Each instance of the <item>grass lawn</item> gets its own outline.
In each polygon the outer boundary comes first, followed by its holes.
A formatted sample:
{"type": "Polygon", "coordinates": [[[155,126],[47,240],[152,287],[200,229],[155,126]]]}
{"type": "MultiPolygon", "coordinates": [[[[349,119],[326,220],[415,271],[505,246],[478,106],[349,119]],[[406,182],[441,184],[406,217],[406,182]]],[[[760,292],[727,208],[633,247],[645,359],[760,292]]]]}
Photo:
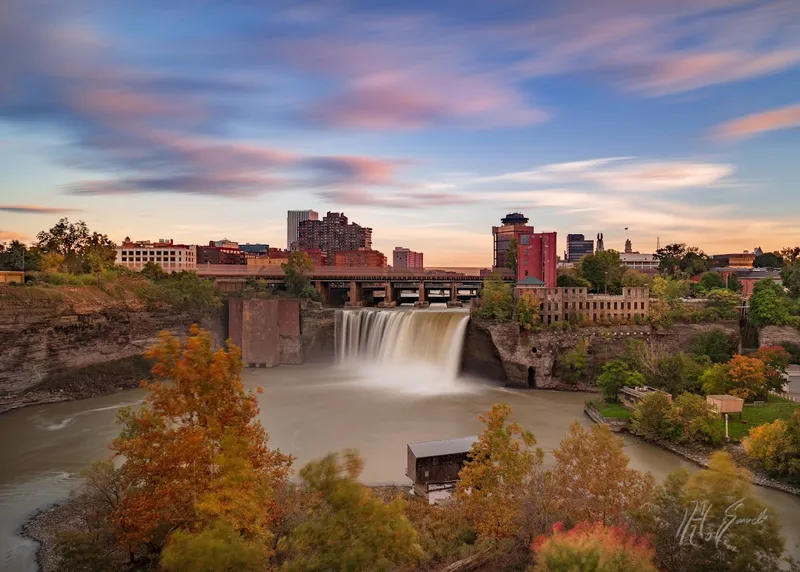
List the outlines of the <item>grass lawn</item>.
{"type": "Polygon", "coordinates": [[[770,395],[769,401],[760,406],[745,406],[742,413],[742,418],[744,422],[740,421],[738,414],[733,414],[729,415],[729,434],[732,441],[739,441],[748,434],[750,428],[771,422],[777,419],[789,419],[796,409],[800,408],[800,404],[770,395]]]}
{"type": "Polygon", "coordinates": [[[599,400],[594,402],[595,405],[602,415],[608,418],[628,419],[632,417],[632,412],[621,404],[619,403],[610,403],[599,400]]]}

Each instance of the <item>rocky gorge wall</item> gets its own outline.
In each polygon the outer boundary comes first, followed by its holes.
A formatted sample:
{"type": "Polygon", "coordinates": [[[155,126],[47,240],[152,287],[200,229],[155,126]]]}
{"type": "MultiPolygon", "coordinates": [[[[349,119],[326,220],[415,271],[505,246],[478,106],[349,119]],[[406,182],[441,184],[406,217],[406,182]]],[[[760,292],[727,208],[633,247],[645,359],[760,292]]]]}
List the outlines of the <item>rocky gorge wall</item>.
{"type": "Polygon", "coordinates": [[[135,386],[139,380],[134,374],[142,369],[141,364],[133,369],[128,358],[139,356],[158,341],[158,332],[166,330],[176,335],[185,335],[190,325],[196,323],[211,331],[216,344],[222,344],[226,336],[226,326],[222,310],[203,313],[195,313],[148,309],[144,303],[134,297],[121,299],[109,296],[99,289],[82,287],[61,287],[38,297],[0,296],[0,412],[31,403],[56,401],[71,397],[87,397],[97,393],[109,393],[99,388],[78,387],[82,377],[96,375],[98,364],[110,364],[102,374],[113,378],[113,363],[120,364],[120,378],[112,382],[119,388],[135,386]],[[64,372],[74,373],[76,386],[72,387],[64,382],[64,372]],[[60,389],[55,393],[50,389],[52,379],[60,377],[60,389]],[[135,377],[127,380],[126,373],[135,377]]]}
{"type": "Polygon", "coordinates": [[[800,346],[800,329],[789,326],[765,326],[760,329],[758,334],[760,347],[781,345],[783,343],[791,343],[800,346]]]}
{"type": "Polygon", "coordinates": [[[600,362],[624,357],[627,339],[639,339],[661,346],[666,353],[676,353],[691,350],[692,340],[699,333],[719,329],[738,339],[740,334],[738,322],[722,322],[710,324],[677,324],[665,329],[656,329],[650,326],[637,326],[583,327],[572,330],[545,329],[530,333],[523,332],[516,323],[494,323],[472,318],[467,330],[462,368],[463,372],[504,381],[508,386],[525,387],[571,389],[580,388],[561,379],[558,369],[558,358],[584,341],[588,343],[593,357],[600,362]]]}

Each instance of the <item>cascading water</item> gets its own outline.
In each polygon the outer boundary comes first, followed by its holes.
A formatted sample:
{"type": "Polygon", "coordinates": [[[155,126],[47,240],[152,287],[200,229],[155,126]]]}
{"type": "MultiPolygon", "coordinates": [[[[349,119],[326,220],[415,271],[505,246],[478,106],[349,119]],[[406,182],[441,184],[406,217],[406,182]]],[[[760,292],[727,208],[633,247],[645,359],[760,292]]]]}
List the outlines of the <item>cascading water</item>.
{"type": "Polygon", "coordinates": [[[355,365],[367,369],[373,385],[390,386],[409,393],[440,393],[465,391],[467,386],[456,383],[469,316],[464,311],[390,310],[360,309],[338,311],[336,315],[335,337],[337,358],[340,364],[355,365]]]}

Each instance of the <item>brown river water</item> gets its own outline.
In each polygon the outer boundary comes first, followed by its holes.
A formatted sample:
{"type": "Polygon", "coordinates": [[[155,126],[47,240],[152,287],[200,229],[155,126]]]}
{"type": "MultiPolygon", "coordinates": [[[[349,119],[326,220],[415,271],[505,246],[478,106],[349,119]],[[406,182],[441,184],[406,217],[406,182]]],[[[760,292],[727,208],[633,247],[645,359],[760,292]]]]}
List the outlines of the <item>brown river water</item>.
{"type": "MultiPolygon", "coordinates": [[[[482,430],[477,415],[500,401],[511,405],[515,419],[534,432],[539,445],[549,454],[558,445],[574,419],[587,426],[591,424],[581,411],[586,394],[545,391],[511,390],[477,378],[453,378],[429,363],[377,363],[352,362],[341,365],[307,365],[245,370],[243,376],[247,388],[262,387],[260,419],[270,436],[270,446],[296,455],[296,468],[329,452],[356,447],[367,462],[362,478],[365,483],[409,483],[405,476],[406,443],[470,435],[482,430]]],[[[18,535],[20,526],[37,511],[63,499],[78,482],[77,473],[88,464],[108,454],[107,445],[116,434],[115,415],[120,407],[139,404],[144,395],[143,390],[132,390],[105,397],[25,408],[0,416],[0,569],[4,572],[35,572],[35,543],[18,535]]],[[[771,507],[770,514],[781,521],[789,552],[800,558],[800,497],[758,486],[757,492],[771,507]]],[[[658,480],[682,465],[694,470],[694,465],[671,453],[627,435],[624,446],[634,468],[651,472],[658,480]]]]}

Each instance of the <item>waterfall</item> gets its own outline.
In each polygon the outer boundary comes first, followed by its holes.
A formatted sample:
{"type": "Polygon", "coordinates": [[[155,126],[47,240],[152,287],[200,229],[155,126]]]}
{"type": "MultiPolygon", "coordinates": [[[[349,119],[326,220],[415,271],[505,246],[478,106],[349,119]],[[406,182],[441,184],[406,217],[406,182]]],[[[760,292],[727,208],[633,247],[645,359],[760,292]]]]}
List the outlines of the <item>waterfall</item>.
{"type": "Polygon", "coordinates": [[[341,363],[355,362],[381,364],[387,370],[416,364],[425,365],[436,370],[439,377],[454,381],[459,370],[465,334],[469,316],[463,311],[397,310],[358,309],[359,310],[339,310],[336,315],[335,339],[337,360],[341,363]]]}

